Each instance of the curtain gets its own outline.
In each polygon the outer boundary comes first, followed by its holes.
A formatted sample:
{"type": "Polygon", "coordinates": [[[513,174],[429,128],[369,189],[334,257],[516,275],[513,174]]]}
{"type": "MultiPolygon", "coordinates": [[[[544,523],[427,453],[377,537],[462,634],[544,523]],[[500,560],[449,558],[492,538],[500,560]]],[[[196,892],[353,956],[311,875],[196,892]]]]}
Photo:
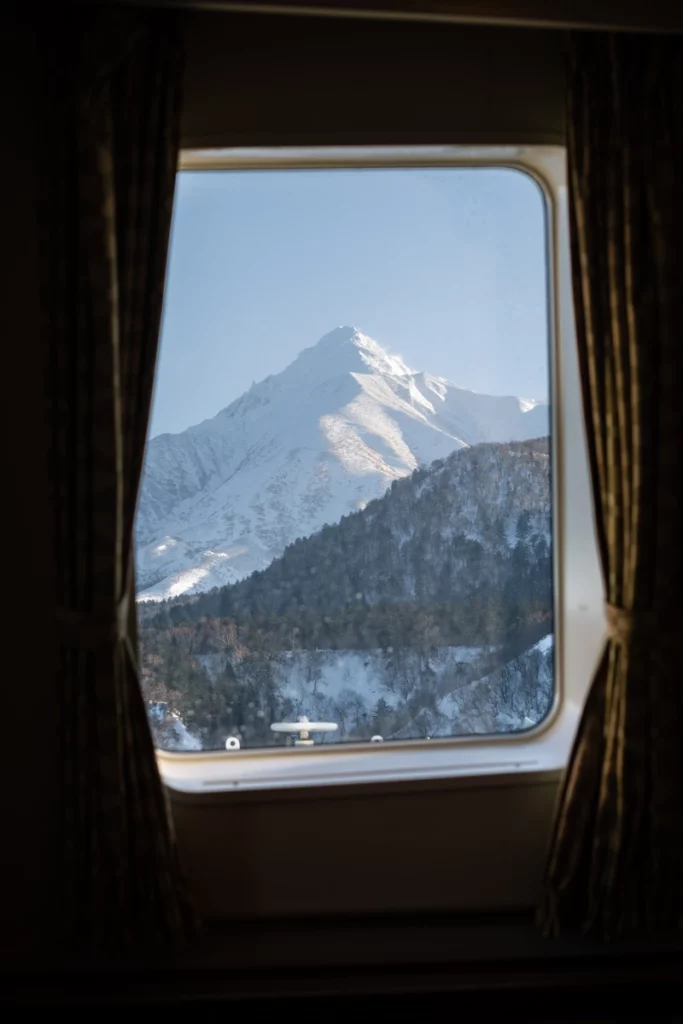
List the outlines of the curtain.
{"type": "Polygon", "coordinates": [[[46,129],[42,212],[44,356],[55,577],[56,673],[60,735],[61,931],[66,945],[88,949],[172,946],[193,933],[194,921],[179,871],[172,832],[139,685],[134,595],[133,526],[152,393],[178,150],[183,25],[173,13],[62,6],[44,24],[46,129]]]}
{"type": "Polygon", "coordinates": [[[681,620],[682,573],[683,317],[683,45],[681,37],[575,34],[571,46],[568,104],[568,155],[573,284],[579,354],[598,539],[606,590],[608,636],[577,734],[560,801],[539,913],[547,934],[576,930],[604,939],[680,934],[683,914],[683,691],[681,620]]]}

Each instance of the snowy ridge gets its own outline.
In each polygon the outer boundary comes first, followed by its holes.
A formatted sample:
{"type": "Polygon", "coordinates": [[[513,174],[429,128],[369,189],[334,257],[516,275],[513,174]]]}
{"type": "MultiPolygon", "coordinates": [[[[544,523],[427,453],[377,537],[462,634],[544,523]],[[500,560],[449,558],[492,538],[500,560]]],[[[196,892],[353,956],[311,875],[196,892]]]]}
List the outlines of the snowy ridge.
{"type": "Polygon", "coordinates": [[[281,373],[266,378],[214,417],[175,435],[163,434],[149,441],[136,523],[138,599],[159,600],[230,584],[269,564],[290,542],[335,522],[383,494],[393,481],[457,449],[485,441],[524,440],[548,434],[548,406],[531,400],[478,394],[429,373],[417,372],[354,327],[339,327],[305,350],[281,373]]]}

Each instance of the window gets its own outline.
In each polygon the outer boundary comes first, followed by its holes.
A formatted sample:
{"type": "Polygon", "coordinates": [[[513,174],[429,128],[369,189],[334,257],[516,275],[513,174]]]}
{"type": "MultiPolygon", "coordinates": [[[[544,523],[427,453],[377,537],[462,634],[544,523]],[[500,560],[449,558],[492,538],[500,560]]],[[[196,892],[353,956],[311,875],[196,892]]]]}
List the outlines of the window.
{"type": "MultiPolygon", "coordinates": [[[[179,177],[156,394],[136,524],[138,599],[143,688],[155,742],[164,752],[223,752],[221,764],[235,764],[264,750],[291,755],[280,777],[327,770],[303,754],[344,750],[347,767],[364,750],[377,774],[419,749],[443,770],[463,740],[480,741],[469,762],[487,763],[492,742],[536,737],[571,703],[557,649],[568,607],[559,509],[561,472],[572,456],[559,446],[556,273],[560,191],[548,169],[561,176],[559,151],[505,150],[240,151],[186,154],[179,177]]],[[[599,587],[591,535],[576,603],[593,612],[591,586],[599,587]]],[[[586,481],[572,499],[588,509],[586,481]]],[[[575,472],[586,474],[582,449],[575,472]]]]}

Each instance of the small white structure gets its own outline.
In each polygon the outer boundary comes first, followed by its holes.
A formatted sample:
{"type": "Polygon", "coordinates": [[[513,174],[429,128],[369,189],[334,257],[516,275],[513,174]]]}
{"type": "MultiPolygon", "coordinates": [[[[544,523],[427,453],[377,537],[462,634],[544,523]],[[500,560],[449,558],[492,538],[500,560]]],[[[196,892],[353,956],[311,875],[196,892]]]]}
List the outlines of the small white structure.
{"type": "Polygon", "coordinates": [[[299,716],[296,722],[289,722],[273,723],[270,727],[272,731],[277,733],[298,734],[298,738],[294,739],[294,746],[314,746],[314,741],[310,736],[310,732],[332,732],[338,729],[337,723],[329,722],[310,722],[306,715],[299,716]]]}
{"type": "Polygon", "coordinates": [[[226,740],[225,746],[227,750],[239,750],[241,746],[239,738],[234,736],[229,736],[226,740]]]}

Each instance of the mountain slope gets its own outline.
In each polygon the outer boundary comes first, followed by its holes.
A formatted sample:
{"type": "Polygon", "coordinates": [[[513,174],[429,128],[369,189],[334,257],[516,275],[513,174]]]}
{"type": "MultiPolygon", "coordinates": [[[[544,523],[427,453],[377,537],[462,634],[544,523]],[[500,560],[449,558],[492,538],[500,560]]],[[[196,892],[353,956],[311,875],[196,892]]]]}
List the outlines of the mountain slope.
{"type": "Polygon", "coordinates": [[[158,600],[234,582],[271,563],[293,539],[308,535],[383,494],[393,481],[455,450],[485,441],[522,440],[548,433],[548,406],[513,398],[480,395],[428,374],[415,372],[355,328],[343,327],[332,331],[279,374],[266,378],[214,417],[177,435],[163,434],[149,441],[136,524],[138,589],[140,598],[158,600]]]}
{"type": "MultiPolygon", "coordinates": [[[[190,599],[189,604],[170,609],[174,621],[195,620],[203,616],[228,616],[242,623],[248,615],[281,616],[304,628],[307,617],[325,615],[341,608],[360,607],[367,628],[372,630],[373,607],[406,605],[424,607],[442,604],[458,608],[476,601],[491,605],[504,600],[509,612],[518,597],[542,602],[549,610],[551,598],[551,500],[548,443],[547,438],[504,444],[482,444],[458,451],[393,483],[383,497],[308,538],[297,540],[266,568],[239,582],[190,599]]],[[[482,642],[469,636],[465,642],[482,642]]]]}

